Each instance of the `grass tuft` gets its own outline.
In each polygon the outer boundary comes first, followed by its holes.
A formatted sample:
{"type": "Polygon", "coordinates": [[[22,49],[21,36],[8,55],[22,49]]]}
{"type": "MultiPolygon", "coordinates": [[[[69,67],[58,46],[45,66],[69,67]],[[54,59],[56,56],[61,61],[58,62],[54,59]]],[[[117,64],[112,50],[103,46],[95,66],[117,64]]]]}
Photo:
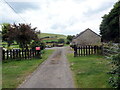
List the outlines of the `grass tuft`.
{"type": "Polygon", "coordinates": [[[74,57],[72,53],[69,53],[67,56],[70,63],[71,64],[70,67],[73,72],[73,74],[75,82],[77,88],[110,88],[109,83],[108,85],[108,81],[109,75],[107,73],[109,70],[110,66],[108,64],[108,60],[104,59],[104,57],[103,56],[95,55],[86,56],[74,57]]]}

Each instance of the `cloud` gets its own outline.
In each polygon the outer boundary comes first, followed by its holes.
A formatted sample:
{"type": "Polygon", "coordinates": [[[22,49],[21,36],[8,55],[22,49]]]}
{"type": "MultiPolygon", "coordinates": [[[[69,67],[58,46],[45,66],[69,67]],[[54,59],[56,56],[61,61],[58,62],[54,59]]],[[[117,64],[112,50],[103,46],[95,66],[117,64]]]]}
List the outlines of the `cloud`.
{"type": "Polygon", "coordinates": [[[84,14],[87,16],[95,14],[103,11],[108,9],[109,8],[113,5],[113,2],[105,2],[101,3],[102,4],[98,7],[100,8],[94,9],[88,8],[88,9],[84,14]]]}
{"type": "Polygon", "coordinates": [[[16,11],[17,13],[21,13],[27,10],[31,9],[35,10],[33,9],[40,9],[40,7],[36,4],[38,3],[32,2],[8,2],[16,11]]]}
{"type": "Polygon", "coordinates": [[[118,1],[116,0],[8,0],[6,1],[10,2],[11,6],[19,12],[17,16],[9,7],[5,4],[4,3],[2,7],[0,7],[0,11],[2,11],[2,13],[3,21],[10,21],[11,24],[12,22],[12,21],[17,23],[20,22],[24,22],[18,15],[19,15],[23,18],[24,18],[27,23],[31,23],[33,27],[38,27],[38,30],[41,30],[41,32],[52,33],[56,33],[68,35],[71,34],[77,34],[86,29],[89,28],[96,32],[97,33],[99,33],[99,26],[102,20],[102,16],[110,11],[111,8],[113,8],[114,3],[118,1]],[[4,10],[7,12],[3,12],[4,10]]]}

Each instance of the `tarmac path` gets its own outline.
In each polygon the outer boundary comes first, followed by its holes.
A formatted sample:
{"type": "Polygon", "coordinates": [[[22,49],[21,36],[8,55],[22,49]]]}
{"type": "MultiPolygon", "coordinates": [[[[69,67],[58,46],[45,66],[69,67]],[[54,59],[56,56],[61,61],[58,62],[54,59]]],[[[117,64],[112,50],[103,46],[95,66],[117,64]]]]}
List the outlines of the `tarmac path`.
{"type": "Polygon", "coordinates": [[[66,51],[67,53],[66,49],[67,51],[66,47],[58,47],[60,48],[55,48],[55,50],[51,56],[43,63],[39,66],[35,72],[30,76],[28,80],[27,80],[22,84],[21,84],[19,88],[74,88],[74,83],[72,78],[72,74],[70,68],[69,69],[69,64],[66,57],[66,51]]]}

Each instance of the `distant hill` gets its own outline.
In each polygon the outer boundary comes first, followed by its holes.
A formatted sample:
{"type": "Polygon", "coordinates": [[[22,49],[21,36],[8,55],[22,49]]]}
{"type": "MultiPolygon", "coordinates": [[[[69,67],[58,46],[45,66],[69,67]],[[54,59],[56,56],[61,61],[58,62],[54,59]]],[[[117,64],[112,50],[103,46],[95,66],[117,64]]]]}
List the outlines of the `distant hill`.
{"type": "Polygon", "coordinates": [[[42,40],[46,42],[51,41],[56,41],[61,38],[66,39],[67,36],[60,34],[56,34],[46,33],[42,33],[37,35],[41,38],[48,37],[50,38],[46,38],[42,40]]]}
{"type": "Polygon", "coordinates": [[[42,33],[37,35],[41,38],[46,37],[56,37],[57,39],[61,38],[66,39],[67,36],[60,34],[56,34],[46,33],[42,33]]]}

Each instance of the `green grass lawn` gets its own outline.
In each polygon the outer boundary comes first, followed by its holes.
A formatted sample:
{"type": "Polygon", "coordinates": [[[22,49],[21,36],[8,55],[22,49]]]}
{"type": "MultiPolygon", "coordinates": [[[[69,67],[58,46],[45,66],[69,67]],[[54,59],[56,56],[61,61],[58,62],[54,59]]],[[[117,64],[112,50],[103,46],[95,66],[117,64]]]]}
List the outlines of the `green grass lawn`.
{"type": "Polygon", "coordinates": [[[56,40],[43,40],[43,42],[49,42],[54,41],[58,42],[58,39],[54,39],[56,40]]]}
{"type": "Polygon", "coordinates": [[[77,88],[110,88],[109,84],[108,86],[108,81],[109,75],[106,73],[108,72],[110,67],[108,63],[109,61],[103,58],[105,57],[97,55],[86,56],[74,57],[73,54],[69,53],[67,56],[69,61],[71,65],[70,66],[73,72],[73,76],[75,81],[75,84],[77,88]]]}
{"type": "Polygon", "coordinates": [[[18,87],[19,83],[20,84],[25,80],[26,76],[27,76],[35,70],[42,62],[48,58],[48,56],[50,56],[54,50],[45,50],[44,55],[43,53],[42,59],[35,59],[27,60],[13,61],[9,61],[5,63],[6,62],[3,62],[2,67],[2,75],[3,75],[2,80],[2,84],[3,86],[1,87],[6,88],[14,88],[18,87]]]}

